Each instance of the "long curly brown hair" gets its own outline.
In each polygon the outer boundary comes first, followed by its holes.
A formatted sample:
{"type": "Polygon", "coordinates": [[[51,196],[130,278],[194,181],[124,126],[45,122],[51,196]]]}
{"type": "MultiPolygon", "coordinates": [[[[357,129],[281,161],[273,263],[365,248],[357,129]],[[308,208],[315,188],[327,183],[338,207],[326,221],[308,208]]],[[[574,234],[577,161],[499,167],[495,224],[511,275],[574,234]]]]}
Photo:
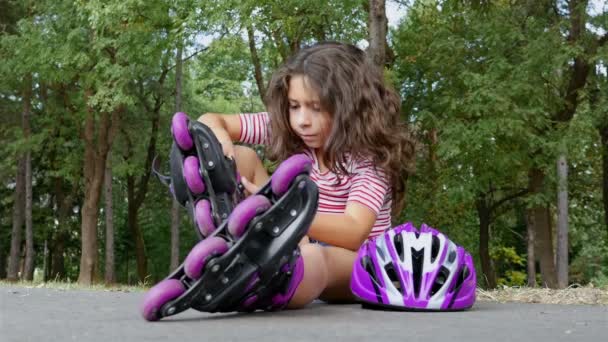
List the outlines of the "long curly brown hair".
{"type": "Polygon", "coordinates": [[[400,118],[400,98],[394,90],[386,85],[381,71],[370,63],[362,50],[352,45],[334,42],[324,42],[300,50],[275,72],[269,84],[266,96],[266,103],[270,117],[270,141],[268,151],[271,159],[283,160],[296,153],[302,152],[306,147],[303,142],[290,127],[289,120],[288,88],[290,79],[295,75],[303,75],[319,97],[321,107],[332,115],[332,125],[330,134],[324,145],[322,158],[329,169],[337,175],[347,175],[346,165],[348,156],[356,160],[369,160],[385,172],[391,185],[393,200],[393,214],[397,214],[403,207],[405,202],[406,179],[413,169],[414,153],[414,143],[405,124],[400,118]]]}

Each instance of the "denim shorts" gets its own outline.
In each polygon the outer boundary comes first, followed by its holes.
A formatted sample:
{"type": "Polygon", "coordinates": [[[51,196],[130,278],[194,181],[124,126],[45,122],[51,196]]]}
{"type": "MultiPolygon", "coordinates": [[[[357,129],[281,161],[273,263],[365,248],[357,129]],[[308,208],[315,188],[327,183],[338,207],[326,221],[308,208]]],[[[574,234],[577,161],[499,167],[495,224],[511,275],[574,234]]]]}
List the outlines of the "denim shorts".
{"type": "Polygon", "coordinates": [[[319,244],[319,245],[324,247],[328,247],[333,246],[327,243],[310,238],[309,239],[311,244],[319,244]]]}

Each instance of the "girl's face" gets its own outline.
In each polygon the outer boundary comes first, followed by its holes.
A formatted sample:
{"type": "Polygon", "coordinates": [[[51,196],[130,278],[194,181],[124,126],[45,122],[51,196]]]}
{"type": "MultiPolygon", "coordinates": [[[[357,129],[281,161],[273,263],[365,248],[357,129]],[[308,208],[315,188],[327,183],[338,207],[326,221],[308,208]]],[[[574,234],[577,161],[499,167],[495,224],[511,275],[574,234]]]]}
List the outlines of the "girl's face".
{"type": "Polygon", "coordinates": [[[321,107],[318,94],[310,86],[306,76],[300,75],[295,75],[290,78],[288,91],[289,109],[289,119],[290,125],[293,130],[302,140],[306,146],[315,149],[319,149],[323,147],[328,137],[331,130],[331,114],[321,107]]]}

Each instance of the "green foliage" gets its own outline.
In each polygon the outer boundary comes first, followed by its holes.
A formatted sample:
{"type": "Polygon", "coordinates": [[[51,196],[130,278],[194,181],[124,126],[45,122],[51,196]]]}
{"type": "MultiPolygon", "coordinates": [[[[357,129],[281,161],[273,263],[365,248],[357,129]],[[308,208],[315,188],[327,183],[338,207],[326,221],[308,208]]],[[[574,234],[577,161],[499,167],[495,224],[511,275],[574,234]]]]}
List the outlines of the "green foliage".
{"type": "MultiPolygon", "coordinates": [[[[549,11],[540,4],[502,2],[480,7],[470,7],[457,2],[417,1],[411,8],[406,19],[393,33],[393,45],[397,55],[394,71],[404,103],[404,114],[415,130],[421,144],[417,160],[418,175],[413,177],[409,193],[409,206],[402,216],[438,224],[456,240],[474,239],[479,225],[476,210],[476,201],[483,197],[493,208],[491,219],[491,251],[501,251],[508,246],[517,246],[512,251],[515,256],[525,253],[525,223],[522,213],[526,206],[554,204],[556,196],[555,160],[558,154],[566,151],[572,168],[569,183],[571,203],[572,261],[581,258],[581,265],[589,260],[583,251],[598,257],[606,240],[601,207],[601,153],[596,128],[604,113],[591,115],[587,109],[585,90],[574,118],[566,124],[556,124],[555,115],[564,107],[572,60],[596,35],[586,31],[589,40],[581,40],[580,45],[565,44],[564,33],[569,27],[568,17],[549,11]],[[542,193],[520,197],[509,197],[528,187],[528,172],[532,167],[542,169],[547,175],[542,193]],[[583,245],[579,240],[583,228],[602,237],[583,245]]],[[[496,267],[501,282],[518,283],[521,275],[513,272],[526,270],[502,254],[496,267]]],[[[592,272],[577,278],[586,283],[597,271],[592,267],[581,267],[592,272]]],[[[605,61],[605,51],[600,49],[597,57],[605,61]]],[[[597,83],[599,88],[605,78],[605,71],[597,83]]],[[[604,101],[598,90],[597,103],[604,101]]]]}
{"type": "MultiPolygon", "coordinates": [[[[334,1],[134,0],[89,1],[45,0],[37,1],[10,1],[0,14],[0,79],[0,180],[0,248],[7,249],[10,233],[16,160],[27,149],[33,153],[35,247],[38,253],[37,266],[42,264],[44,240],[51,243],[60,231],[69,231],[65,253],[66,277],[77,278],[80,253],[80,208],[83,196],[84,118],[88,110],[96,114],[123,109],[112,150],[117,273],[120,282],[137,283],[133,238],[127,227],[127,176],[140,180],[149,174],[146,158],[153,135],[153,120],[159,119],[155,153],[166,161],[171,144],[170,121],[175,108],[176,49],[183,46],[183,89],[182,110],[194,118],[205,112],[231,113],[264,111],[250,50],[253,45],[258,56],[264,85],[276,67],[301,46],[324,40],[336,40],[360,44],[367,34],[367,13],[361,0],[334,1]],[[26,74],[33,76],[32,136],[24,140],[21,126],[22,90],[26,74]],[[65,224],[58,226],[59,198],[62,194],[74,196],[65,224]],[[253,31],[253,41],[249,42],[248,29],[253,31]]],[[[597,39],[597,31],[586,29],[581,43],[571,44],[564,40],[569,27],[566,9],[548,9],[545,2],[468,2],[423,0],[413,2],[401,24],[389,33],[389,45],[396,54],[395,64],[386,69],[385,77],[402,94],[404,116],[418,139],[417,174],[408,179],[408,208],[393,221],[431,224],[472,253],[479,267],[479,215],[476,204],[483,198],[492,207],[489,246],[500,284],[519,285],[525,283],[526,208],[536,204],[549,205],[554,215],[556,191],[555,158],[566,151],[569,163],[570,273],[572,282],[605,284],[608,271],[608,238],[603,216],[601,128],[608,127],[606,62],[608,46],[600,46],[594,53],[587,43],[597,39]],[[579,98],[580,104],[574,117],[567,123],[557,123],[553,116],[563,107],[570,66],[578,52],[585,50],[596,67],[579,98]],[[528,171],[535,166],[548,175],[542,193],[513,196],[528,186],[528,171]]],[[[139,216],[145,243],[151,283],[165,276],[169,266],[170,194],[152,177],[139,216]]],[[[182,210],[181,239],[182,258],[196,240],[191,223],[182,210]]],[[[584,18],[592,27],[607,29],[606,12],[584,18]]],[[[100,215],[99,231],[100,252],[103,256],[104,223],[100,215]]]]}
{"type": "Polygon", "coordinates": [[[197,63],[193,65],[192,84],[190,88],[193,92],[190,96],[196,102],[192,104],[196,109],[196,114],[202,114],[206,112],[229,113],[264,111],[253,77],[253,68],[251,64],[249,53],[242,53],[247,50],[246,42],[240,37],[231,36],[222,39],[214,40],[209,46],[209,50],[197,58],[197,63]]]}
{"type": "Polygon", "coordinates": [[[591,277],[590,283],[599,288],[608,288],[608,277],[605,273],[601,272],[592,278],[591,277]]]}
{"type": "Polygon", "coordinates": [[[526,260],[516,252],[515,247],[506,247],[500,246],[493,249],[490,253],[491,259],[493,260],[498,276],[497,282],[499,285],[514,286],[522,286],[526,284],[527,278],[525,271],[526,260]]]}
{"type": "Polygon", "coordinates": [[[519,271],[512,270],[508,270],[505,272],[505,276],[504,278],[500,277],[498,279],[498,285],[511,286],[522,286],[526,285],[527,281],[527,277],[526,273],[519,271]]]}

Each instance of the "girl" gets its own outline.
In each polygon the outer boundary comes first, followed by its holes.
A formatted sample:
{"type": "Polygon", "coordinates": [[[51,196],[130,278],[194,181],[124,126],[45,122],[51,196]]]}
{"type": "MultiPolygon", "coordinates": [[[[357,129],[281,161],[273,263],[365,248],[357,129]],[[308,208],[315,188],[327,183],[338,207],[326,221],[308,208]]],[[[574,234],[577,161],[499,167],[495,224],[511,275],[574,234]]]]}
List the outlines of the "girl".
{"type": "Polygon", "coordinates": [[[368,62],[363,51],[352,45],[331,42],[318,44],[301,50],[276,71],[270,82],[266,99],[268,113],[222,115],[210,113],[201,116],[198,120],[211,128],[222,145],[226,156],[235,158],[245,189],[252,194],[270,178],[253,149],[233,145],[233,141],[266,145],[271,159],[281,161],[296,153],[305,153],[314,161],[310,177],[319,187],[319,201],[318,212],[308,232],[308,237],[321,243],[301,242],[300,247],[304,263],[304,276],[287,308],[300,308],[318,298],[330,302],[349,302],[354,299],[348,286],[357,250],[366,239],[378,235],[391,226],[391,209],[396,213],[402,208],[406,178],[415,151],[400,117],[400,100],[396,93],[385,85],[381,73],[368,62]]]}

